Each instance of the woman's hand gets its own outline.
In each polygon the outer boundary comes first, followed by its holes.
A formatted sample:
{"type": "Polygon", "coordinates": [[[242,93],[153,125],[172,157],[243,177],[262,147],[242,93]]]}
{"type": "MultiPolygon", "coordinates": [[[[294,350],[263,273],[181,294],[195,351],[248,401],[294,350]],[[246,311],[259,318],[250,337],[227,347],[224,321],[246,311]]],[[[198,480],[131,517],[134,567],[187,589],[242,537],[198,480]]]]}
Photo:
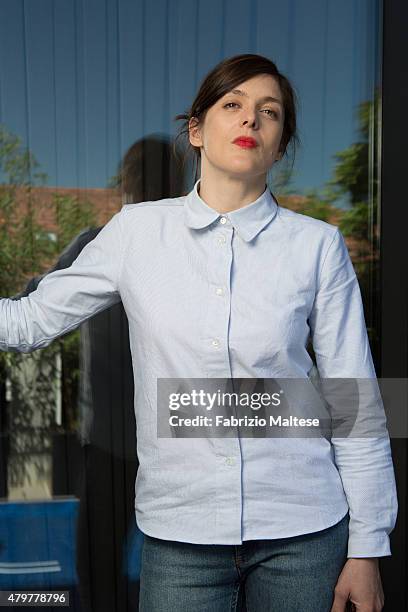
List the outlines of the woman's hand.
{"type": "Polygon", "coordinates": [[[349,610],[357,612],[381,612],[384,604],[384,596],[378,562],[378,558],[349,558],[345,564],[339,576],[334,592],[334,601],[330,612],[346,612],[349,610]]]}

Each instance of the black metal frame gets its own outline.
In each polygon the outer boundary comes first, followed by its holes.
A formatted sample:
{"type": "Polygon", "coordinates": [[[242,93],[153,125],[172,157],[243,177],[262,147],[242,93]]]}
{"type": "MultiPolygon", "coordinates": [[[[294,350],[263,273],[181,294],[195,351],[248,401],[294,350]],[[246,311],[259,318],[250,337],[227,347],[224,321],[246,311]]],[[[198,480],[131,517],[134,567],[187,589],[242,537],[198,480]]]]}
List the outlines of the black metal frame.
{"type": "MultiPolygon", "coordinates": [[[[381,361],[380,376],[386,378],[408,378],[408,242],[407,238],[408,216],[408,204],[406,200],[407,156],[408,72],[406,65],[408,54],[408,39],[406,35],[406,25],[408,21],[408,4],[403,0],[383,0],[382,110],[381,183],[381,345],[381,361]]],[[[391,443],[398,490],[399,512],[396,526],[391,535],[392,556],[381,559],[380,565],[385,595],[385,612],[408,610],[407,535],[407,439],[393,439],[391,443]]],[[[400,410],[407,410],[408,406],[401,406],[400,410]]]]}

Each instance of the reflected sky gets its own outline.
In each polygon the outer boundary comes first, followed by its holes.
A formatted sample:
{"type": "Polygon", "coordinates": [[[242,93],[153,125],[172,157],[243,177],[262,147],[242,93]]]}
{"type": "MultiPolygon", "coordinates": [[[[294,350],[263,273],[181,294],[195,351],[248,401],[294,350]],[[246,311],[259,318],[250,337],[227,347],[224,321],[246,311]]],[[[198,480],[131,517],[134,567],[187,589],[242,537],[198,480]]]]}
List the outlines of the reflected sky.
{"type": "Polygon", "coordinates": [[[116,170],[118,161],[131,143],[151,133],[173,136],[178,128],[172,117],[185,111],[191,102],[204,75],[223,58],[240,53],[253,52],[269,56],[295,85],[300,99],[299,122],[303,148],[299,150],[292,187],[298,192],[320,187],[331,178],[334,153],[347,147],[356,140],[358,132],[357,109],[359,103],[372,98],[378,78],[379,0],[313,0],[232,0],[158,0],[151,2],[134,0],[2,0],[0,4],[0,120],[29,146],[49,177],[48,185],[90,187],[104,187],[116,170]]]}

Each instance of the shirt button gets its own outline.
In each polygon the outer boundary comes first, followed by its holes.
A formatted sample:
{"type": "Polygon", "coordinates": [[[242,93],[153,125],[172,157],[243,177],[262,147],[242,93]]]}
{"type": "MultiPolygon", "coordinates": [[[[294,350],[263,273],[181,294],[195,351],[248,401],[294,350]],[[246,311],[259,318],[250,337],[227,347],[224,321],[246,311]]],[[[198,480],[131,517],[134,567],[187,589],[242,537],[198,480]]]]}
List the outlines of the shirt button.
{"type": "Polygon", "coordinates": [[[215,291],[215,293],[219,296],[223,296],[224,294],[224,289],[221,287],[217,287],[215,291]]]}
{"type": "Polygon", "coordinates": [[[220,244],[224,244],[226,241],[226,239],[224,235],[220,235],[217,239],[217,242],[220,244]]]}
{"type": "Polygon", "coordinates": [[[220,217],[220,222],[221,224],[225,224],[227,222],[227,218],[223,216],[220,217]]]}
{"type": "Polygon", "coordinates": [[[217,339],[213,339],[211,343],[213,345],[211,346],[218,347],[220,345],[220,341],[217,339]]]}
{"type": "Polygon", "coordinates": [[[236,465],[235,464],[235,458],[233,457],[227,457],[225,461],[226,464],[230,466],[236,465]]]}

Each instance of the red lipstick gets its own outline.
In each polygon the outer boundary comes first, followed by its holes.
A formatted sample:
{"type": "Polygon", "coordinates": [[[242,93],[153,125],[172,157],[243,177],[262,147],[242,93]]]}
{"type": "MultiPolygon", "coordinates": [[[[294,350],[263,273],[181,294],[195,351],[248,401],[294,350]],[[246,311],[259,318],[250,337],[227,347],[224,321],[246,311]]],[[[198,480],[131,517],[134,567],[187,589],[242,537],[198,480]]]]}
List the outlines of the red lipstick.
{"type": "Polygon", "coordinates": [[[236,138],[233,142],[235,144],[244,148],[253,148],[258,146],[258,145],[257,141],[253,138],[249,137],[241,136],[236,138]]]}

